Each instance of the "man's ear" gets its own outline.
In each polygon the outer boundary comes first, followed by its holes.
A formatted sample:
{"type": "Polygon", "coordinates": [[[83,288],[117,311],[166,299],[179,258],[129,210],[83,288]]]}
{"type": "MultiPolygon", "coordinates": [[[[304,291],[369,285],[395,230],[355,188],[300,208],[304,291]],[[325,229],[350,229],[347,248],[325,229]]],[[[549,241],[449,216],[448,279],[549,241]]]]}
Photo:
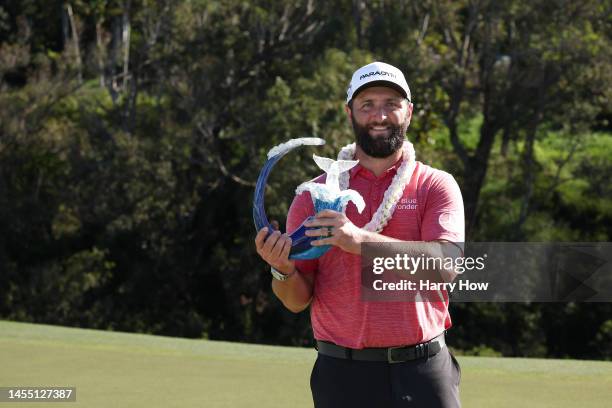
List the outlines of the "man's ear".
{"type": "Polygon", "coordinates": [[[410,123],[412,118],[413,110],[413,104],[410,102],[408,102],[407,110],[406,119],[408,123],[409,125],[410,123]]]}
{"type": "Polygon", "coordinates": [[[352,120],[352,113],[351,109],[347,103],[344,108],[347,115],[347,117],[349,121],[350,124],[352,120]]]}

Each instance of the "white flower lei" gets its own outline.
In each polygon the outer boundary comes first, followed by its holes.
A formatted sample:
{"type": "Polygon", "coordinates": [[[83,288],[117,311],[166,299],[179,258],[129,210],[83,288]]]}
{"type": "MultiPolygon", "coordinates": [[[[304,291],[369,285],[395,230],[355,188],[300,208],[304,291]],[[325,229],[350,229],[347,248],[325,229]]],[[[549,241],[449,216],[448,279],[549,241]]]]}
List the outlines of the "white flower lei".
{"type": "MultiPolygon", "coordinates": [[[[377,233],[383,230],[394,212],[397,204],[403,194],[404,189],[411,177],[416,165],[414,146],[408,141],[404,141],[402,149],[403,151],[403,161],[392,181],[390,185],[384,194],[383,200],[370,221],[362,228],[368,231],[377,233]]],[[[338,160],[352,160],[355,155],[356,145],[353,143],[342,148],[338,156],[338,160]]],[[[340,190],[346,190],[349,185],[349,172],[347,171],[340,174],[339,179],[339,184],[340,190]]]]}

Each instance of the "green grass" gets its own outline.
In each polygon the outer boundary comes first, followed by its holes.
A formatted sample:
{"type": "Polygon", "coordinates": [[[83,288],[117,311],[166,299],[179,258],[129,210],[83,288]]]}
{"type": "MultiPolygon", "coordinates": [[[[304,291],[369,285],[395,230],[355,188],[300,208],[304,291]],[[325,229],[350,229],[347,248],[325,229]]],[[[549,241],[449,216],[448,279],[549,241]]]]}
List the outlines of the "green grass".
{"type": "MultiPolygon", "coordinates": [[[[51,407],[251,407],[312,407],[308,379],[316,353],[312,350],[295,348],[254,345],[67,328],[0,321],[0,386],[77,386],[77,403],[54,403],[51,407]]],[[[458,357],[463,370],[461,392],[463,407],[608,407],[612,402],[612,362],[473,357],[458,357]]],[[[48,404],[34,403],[18,403],[17,407],[40,407],[48,404]]],[[[0,403],[0,408],[8,408],[12,404],[0,403]]]]}

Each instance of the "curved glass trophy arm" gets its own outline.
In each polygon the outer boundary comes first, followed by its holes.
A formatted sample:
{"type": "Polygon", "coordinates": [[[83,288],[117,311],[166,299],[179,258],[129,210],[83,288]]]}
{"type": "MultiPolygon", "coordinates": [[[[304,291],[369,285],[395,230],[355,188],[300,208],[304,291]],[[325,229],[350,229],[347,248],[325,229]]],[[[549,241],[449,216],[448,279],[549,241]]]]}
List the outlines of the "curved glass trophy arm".
{"type": "Polygon", "coordinates": [[[267,160],[259,175],[256,185],[254,196],[253,209],[253,218],[256,230],[258,231],[267,226],[269,234],[275,229],[270,223],[265,212],[264,201],[265,189],[270,172],[274,166],[286,153],[284,153],[267,160]]]}
{"type": "MultiPolygon", "coordinates": [[[[267,181],[272,169],[281,158],[295,148],[304,145],[321,145],[325,144],[325,140],[318,138],[301,138],[294,139],[275,147],[268,154],[268,159],[260,172],[256,185],[253,204],[253,217],[255,228],[258,231],[267,226],[269,236],[275,229],[270,223],[265,212],[264,198],[267,181]]],[[[290,254],[290,259],[314,259],[322,254],[315,255],[313,249],[319,249],[310,243],[318,237],[308,237],[304,234],[307,228],[302,224],[313,217],[309,217],[294,231],[290,235],[292,242],[292,246],[290,254]]]]}

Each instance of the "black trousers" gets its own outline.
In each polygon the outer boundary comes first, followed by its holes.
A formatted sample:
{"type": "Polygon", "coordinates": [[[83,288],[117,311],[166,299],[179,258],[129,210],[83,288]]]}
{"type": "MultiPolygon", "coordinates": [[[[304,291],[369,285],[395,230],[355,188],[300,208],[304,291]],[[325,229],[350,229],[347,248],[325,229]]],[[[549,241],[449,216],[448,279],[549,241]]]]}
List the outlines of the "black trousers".
{"type": "Polygon", "coordinates": [[[445,346],[439,353],[432,357],[399,363],[361,361],[335,358],[319,354],[312,371],[310,382],[315,408],[460,408],[459,387],[461,373],[458,362],[445,346]]]}

